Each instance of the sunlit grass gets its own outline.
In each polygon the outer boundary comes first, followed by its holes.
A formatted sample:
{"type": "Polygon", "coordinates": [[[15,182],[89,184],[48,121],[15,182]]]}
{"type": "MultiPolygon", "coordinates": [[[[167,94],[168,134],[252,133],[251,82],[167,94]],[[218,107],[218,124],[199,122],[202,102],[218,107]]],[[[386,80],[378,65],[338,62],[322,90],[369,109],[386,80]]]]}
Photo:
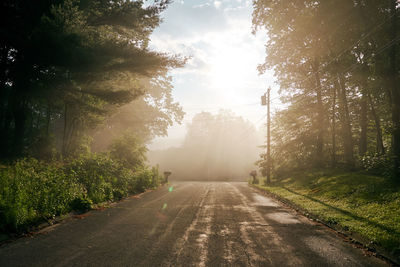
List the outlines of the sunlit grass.
{"type": "Polygon", "coordinates": [[[373,176],[357,172],[316,171],[312,172],[302,172],[296,173],[283,180],[274,182],[271,186],[256,185],[263,189],[267,190],[288,200],[299,206],[308,212],[318,217],[328,223],[352,233],[357,237],[370,245],[378,245],[394,255],[400,255],[400,186],[383,177],[373,176]]]}

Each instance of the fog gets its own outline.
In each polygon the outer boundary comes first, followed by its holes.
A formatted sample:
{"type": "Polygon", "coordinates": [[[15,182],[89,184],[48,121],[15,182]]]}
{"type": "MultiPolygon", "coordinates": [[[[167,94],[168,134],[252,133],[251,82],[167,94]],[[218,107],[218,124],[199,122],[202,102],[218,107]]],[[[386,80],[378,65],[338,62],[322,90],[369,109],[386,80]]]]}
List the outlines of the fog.
{"type": "Polygon", "coordinates": [[[258,147],[262,144],[262,137],[257,131],[253,124],[235,115],[229,111],[221,111],[217,114],[213,114],[206,112],[199,113],[194,116],[192,122],[187,125],[187,132],[184,141],[180,147],[175,147],[163,150],[150,151],[148,154],[148,159],[152,165],[158,165],[161,171],[169,170],[172,171],[171,180],[222,180],[231,181],[246,180],[250,171],[256,168],[254,164],[262,150],[258,147]]]}

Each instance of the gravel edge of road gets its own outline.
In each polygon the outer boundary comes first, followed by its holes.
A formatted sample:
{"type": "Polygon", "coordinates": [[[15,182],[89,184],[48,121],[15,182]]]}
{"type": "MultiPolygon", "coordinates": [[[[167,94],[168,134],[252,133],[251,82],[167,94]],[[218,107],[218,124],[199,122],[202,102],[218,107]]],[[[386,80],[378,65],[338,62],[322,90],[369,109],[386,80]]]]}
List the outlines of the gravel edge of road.
{"type": "Polygon", "coordinates": [[[305,209],[293,202],[283,197],[258,187],[250,183],[248,183],[249,186],[259,192],[278,201],[289,208],[292,209],[306,217],[323,225],[333,231],[339,236],[347,242],[358,248],[364,250],[368,254],[384,261],[388,264],[392,266],[400,266],[400,261],[390,256],[389,253],[384,250],[378,246],[374,246],[372,247],[367,245],[368,241],[361,238],[353,233],[347,231],[343,229],[337,225],[333,225],[325,221],[318,216],[309,212],[305,209]]]}

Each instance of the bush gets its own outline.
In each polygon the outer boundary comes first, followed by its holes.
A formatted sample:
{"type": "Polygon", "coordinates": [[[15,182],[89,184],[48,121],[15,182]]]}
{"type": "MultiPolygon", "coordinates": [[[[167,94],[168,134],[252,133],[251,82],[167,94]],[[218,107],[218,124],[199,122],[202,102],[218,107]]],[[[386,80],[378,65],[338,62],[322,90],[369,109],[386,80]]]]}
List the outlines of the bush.
{"type": "Polygon", "coordinates": [[[147,189],[156,187],[160,184],[161,178],[156,167],[151,169],[144,166],[136,167],[135,171],[129,169],[119,161],[112,158],[107,154],[89,154],[89,155],[81,157],[73,161],[66,167],[67,173],[71,176],[76,177],[76,180],[83,186],[86,197],[94,203],[99,203],[112,200],[118,200],[128,195],[143,192],[147,189]]]}
{"type": "Polygon", "coordinates": [[[393,174],[393,160],[390,154],[380,154],[374,153],[376,154],[367,154],[360,158],[360,162],[363,168],[367,171],[373,174],[380,175],[387,177],[391,177],[393,174]]]}
{"type": "Polygon", "coordinates": [[[48,219],[58,215],[63,214],[69,211],[71,201],[80,194],[80,188],[76,181],[66,176],[62,169],[54,164],[49,164],[30,158],[17,161],[14,165],[2,168],[0,174],[0,208],[1,228],[8,228],[11,230],[19,230],[21,227],[38,222],[39,220],[48,219]]]}
{"type": "Polygon", "coordinates": [[[100,203],[106,201],[114,200],[114,193],[120,198],[128,194],[126,179],[126,172],[123,167],[119,162],[113,160],[106,155],[89,154],[74,160],[66,167],[66,172],[70,176],[75,178],[83,187],[84,191],[84,195],[94,203],[100,203]]]}
{"type": "Polygon", "coordinates": [[[22,159],[9,166],[0,166],[0,231],[17,231],[24,230],[29,226],[68,212],[72,210],[85,211],[90,210],[93,204],[121,199],[129,194],[140,193],[149,188],[153,188],[160,184],[161,178],[156,167],[151,169],[143,166],[137,167],[135,171],[124,166],[121,162],[112,158],[107,154],[85,154],[65,165],[56,162],[48,163],[31,158],[22,159]]]}
{"type": "Polygon", "coordinates": [[[135,172],[134,176],[130,181],[130,193],[139,193],[144,192],[147,188],[151,188],[154,187],[154,175],[153,171],[146,168],[141,168],[135,172]]]}
{"type": "Polygon", "coordinates": [[[137,137],[134,135],[129,133],[125,133],[121,138],[114,140],[111,146],[110,154],[113,159],[117,160],[123,164],[126,168],[135,169],[143,166],[146,159],[146,155],[147,149],[143,142],[137,137]]]}

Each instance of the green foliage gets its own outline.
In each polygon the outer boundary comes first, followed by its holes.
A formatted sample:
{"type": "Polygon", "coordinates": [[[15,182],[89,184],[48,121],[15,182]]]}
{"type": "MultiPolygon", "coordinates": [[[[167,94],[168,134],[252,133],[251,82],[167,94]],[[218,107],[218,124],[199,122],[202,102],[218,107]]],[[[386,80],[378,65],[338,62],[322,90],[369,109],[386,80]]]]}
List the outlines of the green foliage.
{"type": "Polygon", "coordinates": [[[123,165],[128,167],[134,169],[140,166],[143,166],[146,159],[146,155],[147,149],[141,140],[133,134],[129,133],[125,133],[122,137],[113,141],[111,145],[110,152],[111,157],[115,159],[120,161],[123,165]]]}
{"type": "Polygon", "coordinates": [[[135,172],[134,178],[130,180],[129,189],[132,193],[139,193],[144,191],[148,188],[153,188],[157,186],[157,185],[161,183],[162,179],[158,172],[158,169],[154,168],[150,169],[146,168],[142,168],[135,172]]]}
{"type": "Polygon", "coordinates": [[[155,100],[169,100],[163,105],[156,103],[151,121],[155,125],[158,118],[163,122],[157,131],[166,132],[166,126],[172,124],[171,117],[181,113],[180,106],[173,102],[170,93],[171,86],[165,86],[161,96],[149,96],[143,83],[158,80],[162,83],[169,69],[182,66],[185,61],[178,57],[148,49],[151,32],[161,23],[160,13],[167,7],[169,1],[156,1],[145,5],[143,1],[57,0],[29,2],[18,0],[4,2],[0,11],[1,21],[0,62],[0,143],[2,147],[0,156],[5,157],[27,155],[49,156],[55,150],[64,156],[77,155],[84,147],[81,142],[88,130],[102,122],[119,106],[127,104],[141,96],[155,100]],[[40,144],[46,144],[46,149],[41,149],[40,144]]]}
{"type": "Polygon", "coordinates": [[[72,161],[66,168],[66,172],[70,177],[74,177],[83,187],[86,197],[96,203],[112,200],[113,198],[113,183],[116,183],[118,177],[125,178],[121,176],[123,169],[119,163],[115,162],[106,156],[94,154],[93,155],[83,156],[72,161]]]}
{"type": "Polygon", "coordinates": [[[16,231],[29,224],[35,223],[40,220],[51,218],[58,215],[66,213],[70,210],[69,203],[80,194],[80,186],[72,177],[68,177],[57,164],[47,164],[31,158],[20,160],[13,165],[2,168],[0,172],[0,229],[6,227],[16,231]]]}
{"type": "Polygon", "coordinates": [[[387,177],[392,177],[393,175],[393,160],[390,153],[384,154],[380,154],[376,153],[372,154],[370,153],[361,157],[360,162],[365,170],[373,174],[380,175],[387,177]]]}
{"type": "Polygon", "coordinates": [[[269,37],[265,45],[266,51],[265,62],[258,67],[260,74],[268,70],[273,71],[280,88],[281,101],[285,104],[285,109],[276,112],[271,124],[272,154],[277,172],[282,173],[288,170],[343,166],[353,167],[361,164],[354,159],[360,158],[364,161],[360,163],[370,170],[391,167],[394,174],[400,177],[400,129],[399,58],[398,26],[400,21],[398,1],[394,0],[383,1],[375,0],[368,1],[328,0],[283,1],[277,0],[253,0],[253,30],[263,29],[267,31],[269,37]],[[391,166],[387,166],[388,157],[366,156],[363,160],[365,154],[382,154],[391,150],[391,166]]]}
{"type": "Polygon", "coordinates": [[[0,169],[0,230],[11,229],[18,230],[44,219],[48,219],[71,210],[89,210],[92,204],[120,199],[131,193],[137,193],[158,185],[160,179],[156,170],[149,170],[144,165],[146,148],[139,140],[127,135],[115,141],[110,154],[91,154],[93,136],[89,136],[98,125],[105,121],[105,128],[114,128],[108,119],[117,110],[136,99],[141,103],[140,110],[124,113],[131,118],[133,114],[147,120],[136,124],[137,118],[130,124],[123,123],[133,133],[138,128],[142,129],[140,137],[147,141],[156,134],[166,134],[167,127],[175,121],[181,121],[183,114],[181,108],[171,97],[172,83],[167,74],[169,69],[182,66],[185,60],[149,49],[150,34],[161,22],[160,13],[168,6],[169,0],[156,1],[145,5],[143,1],[57,0],[28,2],[18,0],[4,2],[0,11],[2,31],[0,45],[0,158],[15,159],[27,155],[46,160],[65,159],[63,163],[47,163],[32,159],[22,159],[0,169]]]}
{"type": "Polygon", "coordinates": [[[95,204],[107,201],[115,201],[132,194],[142,192],[149,188],[154,188],[160,184],[161,178],[156,168],[150,169],[144,166],[138,167],[134,170],[106,154],[85,154],[64,165],[56,162],[50,163],[42,162],[32,158],[22,159],[11,165],[1,167],[0,172],[0,231],[20,231],[41,221],[50,219],[73,210],[82,211],[87,211],[95,204]]]}
{"type": "Polygon", "coordinates": [[[173,125],[174,121],[179,123],[182,121],[184,114],[181,107],[172,97],[172,79],[166,73],[155,78],[138,80],[129,76],[114,82],[111,86],[119,86],[123,87],[127,84],[135,85],[143,91],[143,95],[138,96],[135,100],[130,103],[116,109],[112,116],[106,119],[103,124],[97,127],[94,137],[93,147],[94,151],[100,151],[104,150],[110,146],[113,139],[117,138],[123,134],[133,133],[142,141],[147,142],[156,136],[166,136],[168,127],[173,125]]]}
{"type": "Polygon", "coordinates": [[[76,159],[66,166],[66,172],[72,177],[76,177],[77,182],[82,185],[86,197],[96,204],[101,202],[121,199],[129,194],[139,193],[144,191],[149,188],[153,188],[160,184],[160,178],[157,168],[149,169],[143,165],[136,165],[133,170],[131,163],[125,164],[126,160],[120,161],[111,157],[107,154],[91,154],[76,159]]]}
{"type": "Polygon", "coordinates": [[[259,178],[255,177],[250,177],[252,178],[248,178],[249,183],[254,184],[259,184],[260,181],[259,178]]]}

